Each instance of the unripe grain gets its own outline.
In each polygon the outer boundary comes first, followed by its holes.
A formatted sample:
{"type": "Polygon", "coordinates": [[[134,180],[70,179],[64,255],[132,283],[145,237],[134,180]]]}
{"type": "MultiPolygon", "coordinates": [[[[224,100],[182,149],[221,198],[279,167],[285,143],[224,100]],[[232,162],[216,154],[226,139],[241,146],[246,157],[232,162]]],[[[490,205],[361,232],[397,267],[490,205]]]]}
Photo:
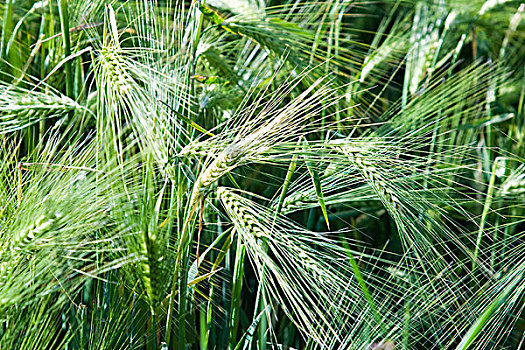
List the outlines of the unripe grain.
{"type": "Polygon", "coordinates": [[[217,189],[217,193],[229,215],[235,218],[235,223],[238,224],[243,231],[253,234],[257,238],[262,238],[268,236],[266,230],[262,227],[260,225],[255,213],[254,213],[240,202],[239,197],[226,188],[221,187],[217,189]]]}

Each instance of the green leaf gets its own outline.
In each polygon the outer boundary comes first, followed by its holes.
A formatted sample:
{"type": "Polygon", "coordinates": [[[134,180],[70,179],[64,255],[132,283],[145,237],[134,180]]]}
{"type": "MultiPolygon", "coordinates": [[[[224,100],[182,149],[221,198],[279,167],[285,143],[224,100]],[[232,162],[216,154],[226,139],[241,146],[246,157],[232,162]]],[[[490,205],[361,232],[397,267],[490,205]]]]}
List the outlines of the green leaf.
{"type": "Polygon", "coordinates": [[[245,333],[243,335],[234,350],[240,350],[242,345],[243,350],[249,349],[255,330],[261,319],[265,314],[270,307],[270,305],[267,305],[254,319],[252,323],[245,333]]]}
{"type": "Polygon", "coordinates": [[[522,274],[519,274],[507,285],[505,289],[501,291],[485,309],[472,325],[462,339],[456,350],[466,350],[470,347],[477,337],[483,330],[484,327],[499,309],[505,302],[507,298],[521,281],[522,279],[522,274]]]}
{"type": "MultiPolygon", "coordinates": [[[[321,182],[318,170],[314,162],[310,160],[306,151],[304,157],[304,158],[314,186],[317,198],[324,216],[328,229],[330,229],[329,221],[324,197],[322,189],[321,182]]],[[[308,143],[306,139],[303,140],[308,148],[308,143]]]]}
{"type": "Polygon", "coordinates": [[[299,139],[296,149],[296,153],[294,153],[287,172],[284,184],[283,184],[280,196],[278,205],[276,211],[277,215],[281,212],[284,201],[292,178],[297,166],[297,162],[298,156],[297,157],[300,141],[301,143],[301,139],[299,139]]]}

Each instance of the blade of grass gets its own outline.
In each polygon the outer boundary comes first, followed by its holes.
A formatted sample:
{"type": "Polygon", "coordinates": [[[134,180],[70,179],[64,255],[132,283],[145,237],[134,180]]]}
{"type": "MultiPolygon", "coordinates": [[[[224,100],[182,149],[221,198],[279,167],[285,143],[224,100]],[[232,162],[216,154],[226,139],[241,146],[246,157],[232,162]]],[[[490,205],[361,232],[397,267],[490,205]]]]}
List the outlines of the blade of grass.
{"type": "MultiPolygon", "coordinates": [[[[330,226],[324,197],[320,178],[319,173],[315,164],[305,155],[305,162],[307,166],[309,172],[315,189],[316,195],[322,211],[328,230],[330,230],[330,226]]],[[[308,146],[306,139],[304,139],[306,146],[308,146]]]]}
{"type": "Polygon", "coordinates": [[[57,0],[58,4],[60,20],[63,41],[64,57],[66,60],[64,64],[65,73],[66,93],[67,96],[74,99],[73,84],[72,65],[70,57],[71,53],[71,48],[69,26],[69,22],[68,5],[67,0],[57,0]]]}
{"type": "Polygon", "coordinates": [[[237,344],[237,345],[234,350],[240,350],[242,345],[244,344],[245,345],[241,348],[244,350],[251,349],[251,341],[252,341],[255,330],[256,329],[258,324],[263,317],[265,313],[269,307],[269,304],[266,309],[263,310],[255,317],[250,326],[244,334],[237,344]]]}
{"type": "Polygon", "coordinates": [[[359,267],[353,255],[347,242],[343,240],[343,245],[345,248],[346,254],[349,259],[354,275],[357,280],[361,290],[371,309],[374,315],[375,319],[377,323],[380,327],[383,333],[383,336],[386,336],[387,332],[385,325],[377,307],[370,292],[366,283],[363,277],[359,267]]]}
{"type": "Polygon", "coordinates": [[[230,322],[230,334],[229,349],[233,349],[235,347],[237,335],[237,331],[239,323],[239,313],[241,305],[241,295],[244,270],[245,252],[245,247],[241,239],[237,235],[237,245],[236,249],[235,262],[233,274],[233,281],[231,301],[230,322]]]}
{"type": "MultiPolygon", "coordinates": [[[[284,201],[292,178],[297,166],[298,154],[299,153],[295,153],[292,157],[291,161],[289,165],[283,186],[281,192],[278,205],[276,209],[276,215],[277,215],[281,212],[284,201]]],[[[298,150],[299,145],[301,141],[299,140],[297,144],[296,151],[298,150]]]]}
{"type": "Polygon", "coordinates": [[[499,162],[500,157],[497,157],[494,162],[492,167],[492,171],[488,186],[484,205],[482,214],[479,225],[475,248],[473,256],[472,265],[472,271],[474,272],[477,266],[477,261],[479,253],[485,226],[487,221],[487,217],[489,213],[491,207],[495,185],[496,175],[497,169],[499,162]]]}
{"type": "Polygon", "coordinates": [[[13,29],[13,18],[12,20],[14,0],[6,0],[6,4],[4,12],[4,16],[2,26],[2,30],[0,40],[0,79],[4,80],[8,77],[5,74],[4,60],[6,60],[8,52],[7,51],[8,41],[10,36],[13,29]]]}
{"type": "Polygon", "coordinates": [[[484,310],[481,314],[475,321],[461,340],[460,344],[456,348],[456,350],[467,350],[472,344],[476,339],[478,335],[482,332],[485,325],[489,322],[492,317],[499,309],[505,302],[507,298],[514,290],[516,286],[520,283],[523,275],[519,274],[504,288],[484,310]]]}

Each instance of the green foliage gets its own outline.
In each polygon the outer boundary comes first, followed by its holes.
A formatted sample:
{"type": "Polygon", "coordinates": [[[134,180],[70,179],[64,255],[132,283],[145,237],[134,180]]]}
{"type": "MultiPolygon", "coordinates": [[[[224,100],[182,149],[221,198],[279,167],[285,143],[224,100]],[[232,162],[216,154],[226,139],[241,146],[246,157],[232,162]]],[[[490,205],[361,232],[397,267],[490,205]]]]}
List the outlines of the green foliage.
{"type": "Polygon", "coordinates": [[[0,2],[0,349],[258,349],[514,349],[522,347],[525,328],[524,302],[525,250],[525,45],[525,6],[516,1],[396,1],[206,0],[66,1],[7,0],[0,2]]]}

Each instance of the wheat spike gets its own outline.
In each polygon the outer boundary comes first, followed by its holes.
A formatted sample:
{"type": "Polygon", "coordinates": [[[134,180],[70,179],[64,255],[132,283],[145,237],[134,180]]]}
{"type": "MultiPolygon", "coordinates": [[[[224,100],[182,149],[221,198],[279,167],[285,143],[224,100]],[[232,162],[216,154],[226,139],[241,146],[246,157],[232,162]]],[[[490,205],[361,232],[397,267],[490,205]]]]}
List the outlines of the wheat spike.
{"type": "Polygon", "coordinates": [[[392,188],[388,185],[383,176],[372,161],[357,148],[341,146],[338,148],[358,170],[365,179],[367,180],[378,196],[391,212],[394,212],[403,208],[402,202],[392,188]]]}
{"type": "MultiPolygon", "coordinates": [[[[227,139],[219,140],[211,138],[208,144],[216,146],[215,142],[224,142],[216,157],[199,176],[194,187],[191,202],[194,207],[206,187],[245,162],[255,159],[263,153],[300,136],[307,131],[307,120],[319,112],[317,104],[320,99],[329,98],[334,92],[324,78],[320,78],[298,96],[281,108],[277,108],[280,98],[279,96],[263,105],[263,110],[254,117],[255,108],[238,114],[236,118],[243,126],[233,134],[229,134],[227,139]]],[[[291,87],[296,86],[307,73],[306,71],[288,85],[283,85],[280,89],[284,91],[291,87]]],[[[190,144],[181,154],[190,154],[194,145],[190,144]]]]}
{"type": "Polygon", "coordinates": [[[237,200],[237,196],[227,189],[223,187],[217,188],[217,195],[222,201],[225,206],[234,216],[238,218],[242,218],[241,224],[243,225],[247,232],[253,233],[254,237],[258,238],[267,237],[267,233],[262,229],[258,223],[258,221],[248,209],[240,204],[241,203],[237,200]]]}
{"type": "Polygon", "coordinates": [[[26,258],[31,257],[35,252],[35,248],[44,241],[47,234],[57,229],[57,222],[61,215],[60,213],[53,213],[48,215],[44,214],[40,215],[32,224],[21,229],[11,242],[10,247],[10,252],[5,253],[10,257],[2,259],[2,263],[0,265],[0,288],[5,285],[14,269],[26,258]]]}
{"type": "Polygon", "coordinates": [[[132,89],[130,82],[130,78],[126,71],[123,67],[125,64],[119,48],[113,47],[105,47],[100,50],[99,64],[105,78],[116,87],[122,95],[128,94],[132,89]]]}
{"type": "Polygon", "coordinates": [[[107,19],[105,23],[105,28],[106,32],[104,38],[105,39],[102,47],[99,51],[98,67],[103,70],[103,77],[113,84],[113,86],[117,87],[122,95],[126,95],[131,91],[130,77],[124,68],[126,65],[122,54],[123,52],[120,45],[116,20],[115,13],[111,5],[108,5],[106,9],[107,19]]]}
{"type": "Polygon", "coordinates": [[[67,116],[68,112],[84,109],[73,100],[63,95],[59,95],[51,91],[45,94],[37,91],[30,91],[19,88],[8,88],[0,83],[0,133],[7,133],[22,129],[49,118],[60,116],[67,116]]]}
{"type": "Polygon", "coordinates": [[[310,193],[310,195],[302,191],[294,191],[291,195],[286,197],[283,202],[282,208],[282,212],[287,213],[299,209],[303,208],[305,203],[310,202],[316,202],[315,192],[310,193]]]}
{"type": "Polygon", "coordinates": [[[49,215],[42,215],[37,218],[33,224],[28,227],[22,229],[13,241],[11,246],[11,250],[16,253],[27,250],[31,250],[32,244],[38,244],[38,241],[44,237],[48,233],[53,231],[56,227],[56,222],[60,215],[59,213],[53,213],[49,215]]]}
{"type": "Polygon", "coordinates": [[[145,289],[152,307],[153,312],[158,304],[162,299],[167,286],[165,276],[169,275],[168,267],[164,258],[165,254],[162,254],[155,236],[150,234],[145,240],[141,242],[142,256],[139,264],[142,271],[142,277],[145,289]]]}
{"type": "Polygon", "coordinates": [[[7,259],[3,259],[1,263],[0,264],[0,289],[7,283],[9,279],[9,275],[11,272],[13,266],[13,262],[12,260],[8,261],[7,259]]]}
{"type": "Polygon", "coordinates": [[[288,223],[277,220],[274,226],[275,213],[256,204],[223,187],[218,187],[217,193],[236,229],[258,271],[267,270],[268,283],[264,288],[269,288],[266,292],[271,294],[281,305],[289,317],[294,320],[300,329],[322,345],[330,338],[341,336],[345,325],[341,323],[347,316],[347,310],[337,310],[338,305],[343,300],[352,301],[358,294],[357,289],[350,286],[353,282],[343,276],[340,269],[348,268],[342,251],[338,251],[333,243],[310,231],[288,232],[288,223]],[[275,293],[277,287],[281,292],[275,293]],[[305,289],[306,284],[310,287],[305,289]]]}
{"type": "Polygon", "coordinates": [[[199,177],[197,181],[197,185],[196,192],[200,193],[207,187],[216,181],[221,177],[231,170],[236,164],[240,157],[245,153],[242,148],[235,145],[229,147],[216,158],[211,164],[199,177]]]}

